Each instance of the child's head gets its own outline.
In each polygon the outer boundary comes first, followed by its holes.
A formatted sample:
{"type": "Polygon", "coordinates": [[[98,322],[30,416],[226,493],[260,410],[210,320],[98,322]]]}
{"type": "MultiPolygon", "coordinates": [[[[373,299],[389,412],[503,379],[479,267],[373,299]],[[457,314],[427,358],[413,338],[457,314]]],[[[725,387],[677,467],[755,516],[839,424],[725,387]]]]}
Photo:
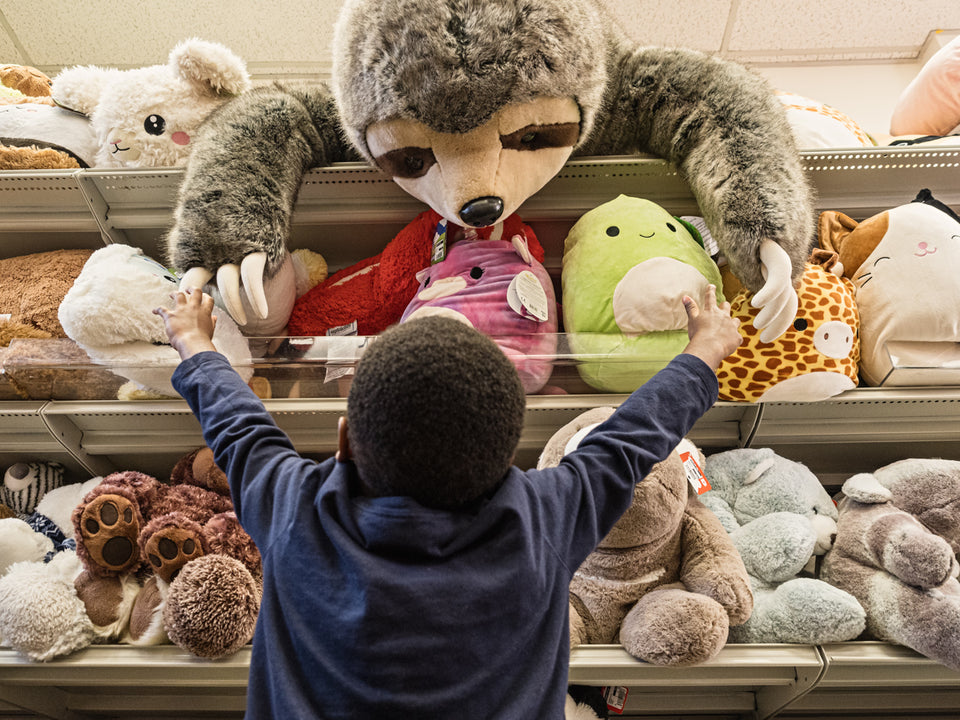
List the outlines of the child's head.
{"type": "Polygon", "coordinates": [[[498,484],[509,468],[520,437],[525,411],[525,395],[515,368],[500,348],[489,338],[463,323],[443,317],[427,317],[392,327],[376,339],[365,352],[357,368],[348,399],[347,423],[350,448],[360,476],[370,492],[380,496],[405,495],[429,507],[453,508],[478,498],[498,484]]]}

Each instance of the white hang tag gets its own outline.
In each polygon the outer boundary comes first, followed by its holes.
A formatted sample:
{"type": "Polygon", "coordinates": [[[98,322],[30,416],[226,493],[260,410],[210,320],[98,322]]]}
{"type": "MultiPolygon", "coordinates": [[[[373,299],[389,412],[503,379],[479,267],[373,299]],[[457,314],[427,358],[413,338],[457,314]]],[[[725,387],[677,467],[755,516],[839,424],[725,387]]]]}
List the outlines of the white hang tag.
{"type": "Polygon", "coordinates": [[[608,686],[603,688],[603,696],[609,710],[617,714],[623,714],[629,690],[626,686],[608,686]]]}
{"type": "Polygon", "coordinates": [[[549,316],[548,302],[546,293],[538,278],[531,271],[523,270],[513,278],[507,290],[507,302],[511,309],[520,315],[541,322],[545,322],[549,316]]]}
{"type": "Polygon", "coordinates": [[[439,263],[445,259],[447,251],[447,223],[445,219],[441,219],[438,223],[436,227],[432,245],[431,264],[439,263]]]}
{"type": "MultiPolygon", "coordinates": [[[[323,382],[328,383],[353,374],[357,358],[357,351],[366,338],[339,342],[334,340],[329,343],[326,360],[325,378],[323,382]]],[[[328,329],[326,336],[334,338],[357,338],[358,324],[355,320],[348,324],[328,329]]]]}

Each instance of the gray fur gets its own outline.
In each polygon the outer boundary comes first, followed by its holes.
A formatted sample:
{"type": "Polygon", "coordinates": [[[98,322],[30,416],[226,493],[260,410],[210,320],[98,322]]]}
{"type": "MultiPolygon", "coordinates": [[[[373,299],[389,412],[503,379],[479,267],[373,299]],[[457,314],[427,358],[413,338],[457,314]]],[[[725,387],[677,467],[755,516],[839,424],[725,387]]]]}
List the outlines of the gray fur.
{"type": "Polygon", "coordinates": [[[539,96],[575,97],[582,112],[581,137],[588,134],[602,97],[606,78],[604,62],[605,26],[597,6],[588,0],[512,0],[504,3],[485,0],[349,0],[342,10],[334,35],[334,92],[349,139],[369,158],[364,131],[374,122],[394,118],[414,119],[440,132],[464,133],[482,124],[506,104],[527,102],[539,96]]]}
{"type": "Polygon", "coordinates": [[[215,272],[222,264],[237,263],[250,252],[267,251],[269,276],[281,267],[293,209],[305,172],[312,167],[357,158],[342,138],[331,94],[325,86],[284,86],[274,84],[254,89],[215,110],[200,128],[179,192],[173,227],[167,237],[168,260],[175,268],[183,270],[199,266],[215,272]]]}
{"type": "Polygon", "coordinates": [[[212,269],[266,247],[274,269],[289,231],[290,217],[303,174],[311,167],[349,158],[344,137],[368,160],[365,133],[371,122],[396,117],[416,119],[442,132],[464,132],[481,124],[507,103],[526,102],[537,95],[576,98],[582,113],[579,154],[627,154],[646,149],[672,161],[687,180],[718,243],[738,278],[752,291],[762,287],[758,247],[764,238],[777,242],[792,259],[794,281],[798,280],[813,243],[814,216],[811,195],[783,109],[764,80],[741,66],[692,51],[635,47],[613,37],[613,24],[592,0],[347,0],[335,32],[335,110],[325,87],[293,91],[277,86],[245,94],[214,115],[190,157],[169,242],[170,260],[179,270],[198,265],[212,269]]]}

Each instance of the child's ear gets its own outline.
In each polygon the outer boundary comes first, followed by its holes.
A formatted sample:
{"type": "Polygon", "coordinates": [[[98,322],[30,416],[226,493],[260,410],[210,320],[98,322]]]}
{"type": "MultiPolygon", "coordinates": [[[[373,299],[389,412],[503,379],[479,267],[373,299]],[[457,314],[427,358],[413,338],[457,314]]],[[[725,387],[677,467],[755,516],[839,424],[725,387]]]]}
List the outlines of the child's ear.
{"type": "Polygon", "coordinates": [[[341,416],[338,421],[338,448],[335,455],[336,462],[347,462],[352,460],[352,455],[350,450],[347,429],[347,417],[341,416]]]}

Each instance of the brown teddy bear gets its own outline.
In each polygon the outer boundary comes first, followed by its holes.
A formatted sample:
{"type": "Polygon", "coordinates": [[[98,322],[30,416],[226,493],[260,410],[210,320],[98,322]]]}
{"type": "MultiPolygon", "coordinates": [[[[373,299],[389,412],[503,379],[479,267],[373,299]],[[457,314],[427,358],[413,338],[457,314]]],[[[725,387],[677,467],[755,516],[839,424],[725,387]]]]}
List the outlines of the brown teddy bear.
{"type": "Polygon", "coordinates": [[[30,66],[14,64],[2,64],[0,68],[0,84],[12,90],[17,91],[25,97],[16,102],[35,102],[53,105],[54,103],[51,97],[51,91],[52,79],[36,68],[30,66]]]}
{"type": "MultiPolygon", "coordinates": [[[[753,609],[749,577],[740,556],[716,516],[699,501],[687,475],[687,466],[678,449],[659,464],[636,486],[633,503],[603,541],[576,572],[570,586],[570,645],[620,642],[629,654],[649,663],[666,666],[699,664],[716,656],[726,642],[729,626],[745,623],[753,609]]],[[[590,429],[610,416],[614,408],[594,408],[579,416],[556,432],[546,445],[537,464],[540,468],[556,466],[590,429]]],[[[702,454],[690,442],[688,451],[702,467],[702,454]]]]}
{"type": "Polygon", "coordinates": [[[141,645],[170,642],[200,657],[221,657],[234,651],[251,639],[261,597],[262,567],[259,552],[239,523],[233,509],[225,475],[214,463],[211,451],[204,446],[181,458],[173,469],[169,484],[133,470],[110,474],[80,502],[73,514],[78,556],[84,569],[73,583],[88,615],[104,637],[141,645]]]}

